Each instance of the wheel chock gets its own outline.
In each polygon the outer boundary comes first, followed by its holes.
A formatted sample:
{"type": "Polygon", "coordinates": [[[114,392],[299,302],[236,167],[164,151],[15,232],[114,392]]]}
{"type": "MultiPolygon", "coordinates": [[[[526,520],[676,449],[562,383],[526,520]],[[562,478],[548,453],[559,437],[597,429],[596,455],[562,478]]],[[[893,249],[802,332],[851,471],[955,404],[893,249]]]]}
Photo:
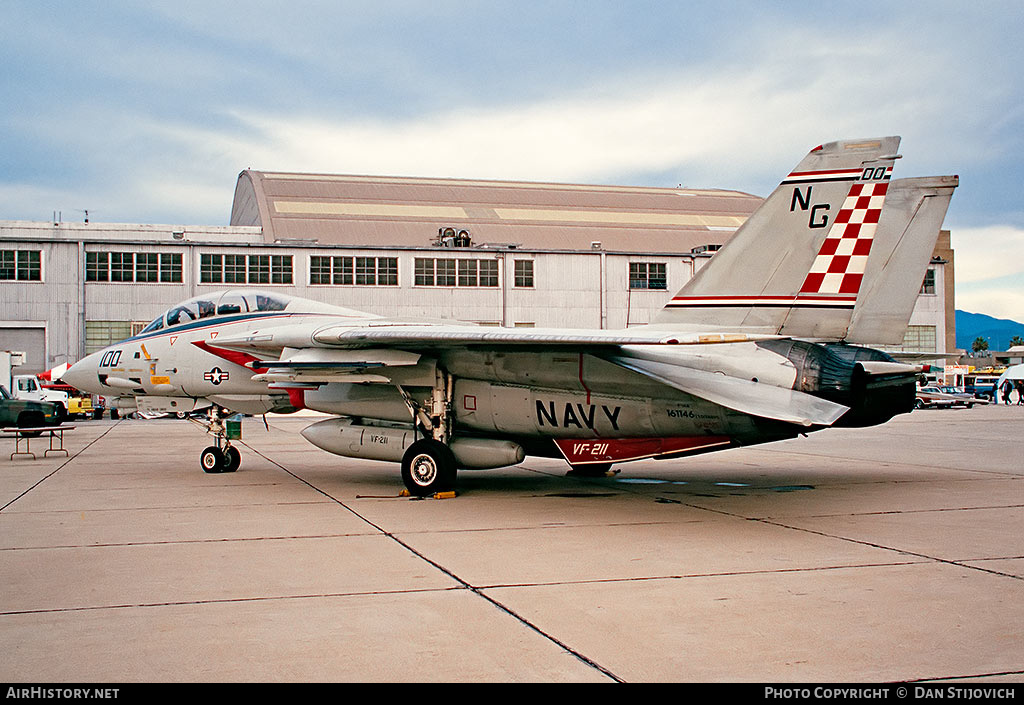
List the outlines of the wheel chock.
{"type": "MultiPolygon", "coordinates": [[[[454,491],[446,491],[442,492],[437,492],[432,495],[432,499],[446,499],[455,498],[458,494],[454,491]]],[[[403,489],[399,494],[399,497],[410,498],[414,496],[407,489],[403,489]]],[[[417,499],[423,499],[426,497],[414,497],[417,499]]]]}

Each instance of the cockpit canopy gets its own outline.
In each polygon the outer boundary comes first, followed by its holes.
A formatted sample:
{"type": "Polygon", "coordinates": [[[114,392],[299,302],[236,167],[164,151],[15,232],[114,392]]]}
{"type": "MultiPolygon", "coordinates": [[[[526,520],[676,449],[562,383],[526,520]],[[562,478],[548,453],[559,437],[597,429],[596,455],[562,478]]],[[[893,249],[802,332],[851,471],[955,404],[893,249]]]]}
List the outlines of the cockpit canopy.
{"type": "Polygon", "coordinates": [[[156,318],[139,333],[147,333],[215,316],[224,316],[255,312],[285,311],[292,298],[286,295],[252,290],[231,290],[200,295],[176,305],[156,318]]]}

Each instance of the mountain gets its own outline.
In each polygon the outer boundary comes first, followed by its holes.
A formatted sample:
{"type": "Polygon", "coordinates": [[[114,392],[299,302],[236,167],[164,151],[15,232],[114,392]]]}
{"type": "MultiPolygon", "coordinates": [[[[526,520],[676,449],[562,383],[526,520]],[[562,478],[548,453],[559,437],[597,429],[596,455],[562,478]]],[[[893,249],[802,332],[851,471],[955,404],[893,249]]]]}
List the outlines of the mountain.
{"type": "Polygon", "coordinates": [[[1024,338],[1024,324],[1008,319],[999,319],[985,315],[956,310],[955,314],[956,336],[956,347],[970,352],[973,341],[979,337],[985,338],[989,343],[989,349],[993,351],[1004,351],[1008,349],[1012,337],[1017,336],[1024,338]]]}

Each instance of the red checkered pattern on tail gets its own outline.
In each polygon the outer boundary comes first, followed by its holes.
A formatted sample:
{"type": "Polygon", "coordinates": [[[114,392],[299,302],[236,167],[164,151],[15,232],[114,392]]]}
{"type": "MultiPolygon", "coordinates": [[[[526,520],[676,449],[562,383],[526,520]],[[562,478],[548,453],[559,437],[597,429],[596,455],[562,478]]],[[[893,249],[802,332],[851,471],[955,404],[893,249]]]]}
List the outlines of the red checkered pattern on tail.
{"type": "Polygon", "coordinates": [[[800,290],[800,294],[842,294],[855,296],[858,292],[865,272],[867,260],[888,187],[888,182],[875,183],[857,183],[853,185],[830,230],[800,290]]]}

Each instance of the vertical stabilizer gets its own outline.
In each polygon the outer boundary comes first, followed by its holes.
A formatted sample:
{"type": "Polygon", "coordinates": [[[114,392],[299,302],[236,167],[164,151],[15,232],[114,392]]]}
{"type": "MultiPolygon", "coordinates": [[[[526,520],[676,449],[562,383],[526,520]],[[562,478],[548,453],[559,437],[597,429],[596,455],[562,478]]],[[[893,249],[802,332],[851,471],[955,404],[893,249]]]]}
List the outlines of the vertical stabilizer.
{"type": "Polygon", "coordinates": [[[848,342],[870,345],[898,345],[902,342],[954,190],[959,183],[956,175],[894,180],[890,183],[884,211],[876,233],[872,256],[869,261],[848,332],[844,339],[848,342]]]}
{"type": "Polygon", "coordinates": [[[867,261],[886,196],[900,137],[830,142],[811,151],[733,236],[655,318],[654,324],[751,330],[805,337],[841,339],[847,332],[866,270],[867,261]]]}

